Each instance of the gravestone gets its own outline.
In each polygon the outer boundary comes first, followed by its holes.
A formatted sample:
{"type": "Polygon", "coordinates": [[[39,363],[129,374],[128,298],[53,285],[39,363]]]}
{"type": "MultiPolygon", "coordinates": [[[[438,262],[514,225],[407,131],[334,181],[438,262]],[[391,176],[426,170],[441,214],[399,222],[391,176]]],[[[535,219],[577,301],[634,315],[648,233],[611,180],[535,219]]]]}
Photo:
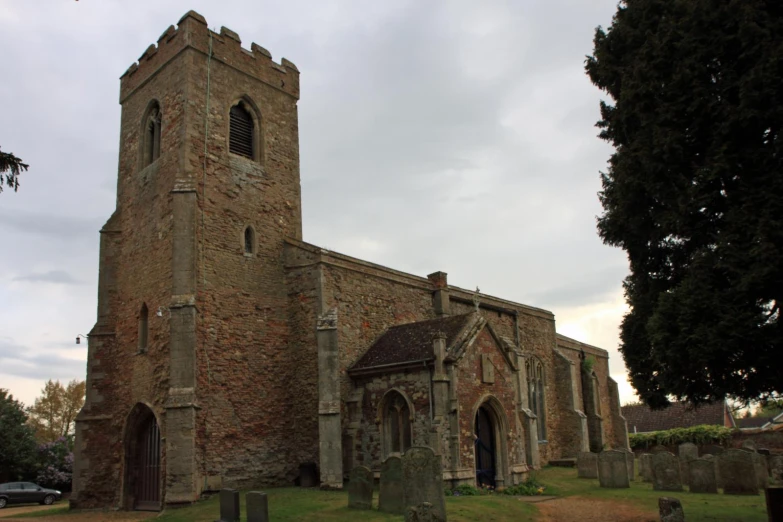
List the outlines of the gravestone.
{"type": "Polygon", "coordinates": [[[623,450],[626,454],[626,464],[628,469],[628,473],[629,481],[634,481],[635,477],[635,455],[632,451],[628,450],[623,450]]]}
{"type": "Polygon", "coordinates": [[[594,479],[598,478],[598,456],[596,453],[588,452],[581,452],[578,456],[577,460],[578,478],[585,478],[594,479]]]}
{"type": "Polygon", "coordinates": [[[652,482],[652,454],[646,453],[640,456],[639,461],[640,474],[642,481],[647,482],[652,482]]]}
{"type": "Polygon", "coordinates": [[[757,452],[753,452],[754,463],[756,470],[758,484],[759,488],[765,488],[768,484],[769,470],[768,472],[767,456],[757,452]]]}
{"type": "Polygon", "coordinates": [[[262,492],[253,491],[246,494],[246,500],[247,522],[269,522],[268,507],[268,499],[267,494],[262,492]]]}
{"type": "Polygon", "coordinates": [[[433,516],[437,516],[444,521],[446,520],[445,498],[440,456],[435,454],[431,448],[419,446],[408,449],[402,457],[403,499],[407,516],[408,508],[412,507],[416,508],[424,503],[430,503],[433,516]]]}
{"type": "Polygon", "coordinates": [[[680,470],[679,459],[669,452],[661,452],[653,455],[652,459],[653,479],[653,489],[659,491],[683,491],[680,470]]]}
{"type": "Polygon", "coordinates": [[[773,486],[765,489],[766,505],[767,509],[768,519],[771,522],[783,522],[783,486],[773,486]]]}
{"type": "Polygon", "coordinates": [[[758,485],[756,472],[752,453],[743,450],[729,449],[717,457],[719,479],[725,494],[741,494],[758,495],[758,485]]]}
{"type": "Polygon", "coordinates": [[[382,463],[380,477],[379,510],[388,513],[402,515],[405,513],[405,509],[402,480],[402,467],[401,458],[394,456],[390,456],[382,463]]]}
{"type": "Polygon", "coordinates": [[[239,493],[237,490],[229,489],[222,489],[219,496],[220,522],[238,522],[240,519],[240,512],[239,493]]]}
{"type": "Polygon", "coordinates": [[[319,484],[319,477],[317,471],[317,467],[315,463],[302,463],[299,467],[299,486],[305,488],[317,487],[319,484]]]}
{"type": "Polygon", "coordinates": [[[598,476],[600,486],[606,488],[630,488],[626,451],[611,450],[607,450],[601,452],[598,456],[598,476]]]}
{"type": "Polygon", "coordinates": [[[671,497],[659,497],[659,513],[661,522],[685,522],[685,518],[683,509],[681,503],[678,499],[671,497]]]}
{"type": "Polygon", "coordinates": [[[428,502],[424,502],[416,506],[410,506],[405,513],[405,522],[445,522],[445,519],[441,517],[432,504],[428,502]]]}
{"type": "Polygon", "coordinates": [[[368,468],[363,466],[359,466],[351,469],[348,487],[348,507],[355,509],[372,509],[372,504],[374,477],[372,471],[368,468]]]}
{"type": "Polygon", "coordinates": [[[770,475],[771,479],[777,482],[783,481],[783,455],[775,455],[769,457],[769,463],[770,475]]]}
{"type": "Polygon", "coordinates": [[[755,452],[757,448],[757,447],[756,443],[752,440],[748,439],[744,441],[743,441],[741,445],[741,449],[746,449],[751,450],[755,452]]]}
{"type": "Polygon", "coordinates": [[[692,493],[718,493],[717,487],[716,464],[714,459],[701,458],[690,461],[689,466],[690,475],[689,490],[692,493]]]}
{"type": "Polygon", "coordinates": [[[681,477],[684,484],[689,484],[689,462],[694,459],[698,458],[698,448],[694,443],[685,442],[687,443],[680,444],[678,448],[678,455],[680,462],[681,477]]]}

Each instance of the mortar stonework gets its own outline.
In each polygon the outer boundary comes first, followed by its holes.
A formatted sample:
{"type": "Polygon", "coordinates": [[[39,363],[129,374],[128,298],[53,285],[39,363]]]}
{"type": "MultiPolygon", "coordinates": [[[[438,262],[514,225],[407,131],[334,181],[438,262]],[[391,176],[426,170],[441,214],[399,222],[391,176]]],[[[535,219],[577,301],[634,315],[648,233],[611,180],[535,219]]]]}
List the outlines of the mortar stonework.
{"type": "Polygon", "coordinates": [[[88,339],[87,399],[77,419],[72,506],[80,508],[135,508],[135,459],[140,418],[153,419],[159,430],[159,506],[194,502],[204,490],[297,484],[302,466],[317,466],[324,487],[339,488],[352,467],[364,464],[377,472],[385,455],[380,410],[385,393],[396,389],[411,401],[412,445],[429,445],[443,457],[444,480],[451,484],[475,482],[472,424],[482,400],[504,424],[498,453],[499,485],[521,481],[532,464],[525,461],[531,439],[538,447],[541,465],[552,459],[576,456],[585,439],[578,421],[584,397],[580,377],[562,370],[580,362],[580,349],[594,357],[604,431],[612,446],[622,447],[624,428],[605,351],[557,336],[552,312],[480,294],[477,313],[473,292],[450,286],[443,271],[422,278],[303,243],[298,134],[299,70],[285,58],[276,64],[266,50],[254,43],[246,50],[232,30],[210,31],[203,17],[191,11],[162,34],[122,76],[120,88],[121,119],[116,209],[101,231],[97,321],[88,339]],[[463,314],[480,324],[459,360],[435,361],[434,355],[412,367],[353,374],[350,369],[390,327],[463,314]],[[525,379],[517,361],[540,360],[544,367],[546,442],[527,431],[525,379]],[[252,159],[228,152],[229,110],[240,101],[252,114],[256,134],[252,159]],[[149,166],[144,156],[145,118],[154,103],[160,108],[160,154],[149,166]],[[255,239],[249,254],[243,245],[245,227],[252,227],[255,239]],[[139,341],[143,323],[148,330],[146,347],[139,341]],[[486,378],[483,365],[492,365],[494,380],[486,378]],[[143,304],[148,312],[146,322],[140,316],[143,304]]]}

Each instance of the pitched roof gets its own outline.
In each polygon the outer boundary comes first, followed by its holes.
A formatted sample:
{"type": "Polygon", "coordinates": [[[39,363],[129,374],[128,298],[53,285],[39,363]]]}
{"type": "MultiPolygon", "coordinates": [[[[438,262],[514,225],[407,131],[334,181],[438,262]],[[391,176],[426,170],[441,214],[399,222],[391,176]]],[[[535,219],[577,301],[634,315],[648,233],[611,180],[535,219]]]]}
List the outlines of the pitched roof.
{"type": "Polygon", "coordinates": [[[469,330],[471,325],[480,318],[477,314],[470,313],[452,316],[394,326],[388,328],[349,370],[356,370],[390,366],[419,361],[434,360],[433,339],[436,333],[443,332],[446,336],[446,344],[447,350],[457,343],[464,331],[469,330]]]}
{"type": "Polygon", "coordinates": [[[746,418],[739,418],[735,421],[737,425],[740,429],[760,428],[772,420],[772,417],[750,417],[746,418]]]}
{"type": "Polygon", "coordinates": [[[675,402],[665,409],[659,410],[651,410],[648,406],[641,404],[621,406],[622,414],[627,421],[629,433],[658,431],[684,427],[690,427],[700,425],[724,425],[726,406],[724,401],[706,404],[696,408],[687,403],[675,402]]]}

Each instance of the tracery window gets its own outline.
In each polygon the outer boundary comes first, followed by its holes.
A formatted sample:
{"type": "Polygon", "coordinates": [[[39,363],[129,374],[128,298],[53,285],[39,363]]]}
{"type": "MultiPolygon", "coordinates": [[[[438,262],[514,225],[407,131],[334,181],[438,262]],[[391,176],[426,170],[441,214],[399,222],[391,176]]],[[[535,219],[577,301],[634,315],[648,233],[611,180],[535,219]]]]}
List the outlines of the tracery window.
{"type": "Polygon", "coordinates": [[[157,102],[153,102],[148,109],[143,122],[142,149],[142,169],[156,161],[160,154],[161,128],[161,114],[160,107],[157,102]]]}
{"type": "Polygon", "coordinates": [[[385,404],[383,412],[383,428],[384,446],[386,455],[393,453],[404,453],[411,445],[411,412],[407,402],[403,396],[398,392],[392,391],[385,398],[385,404]]]}
{"type": "Polygon", "coordinates": [[[529,407],[537,417],[538,437],[540,441],[546,441],[546,417],[545,394],[545,378],[543,364],[538,359],[528,359],[525,364],[528,390],[527,389],[529,407]]]}

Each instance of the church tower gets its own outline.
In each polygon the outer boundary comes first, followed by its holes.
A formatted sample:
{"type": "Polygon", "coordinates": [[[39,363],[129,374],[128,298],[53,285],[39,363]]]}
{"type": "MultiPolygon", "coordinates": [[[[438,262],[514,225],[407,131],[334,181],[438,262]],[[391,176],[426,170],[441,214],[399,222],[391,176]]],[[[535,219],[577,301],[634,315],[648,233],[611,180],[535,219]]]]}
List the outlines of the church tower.
{"type": "Polygon", "coordinates": [[[77,419],[73,505],[80,508],[160,509],[163,505],[193,502],[204,489],[291,481],[298,467],[291,435],[296,419],[291,410],[296,392],[286,385],[298,370],[288,352],[288,299],[282,258],[285,238],[302,240],[298,137],[299,71],[288,59],[276,64],[267,50],[254,43],[245,49],[236,33],[224,27],[216,34],[200,14],[190,11],[161,35],[121,77],[120,102],[122,108],[116,210],[101,230],[98,319],[88,338],[87,401],[77,419]]]}

